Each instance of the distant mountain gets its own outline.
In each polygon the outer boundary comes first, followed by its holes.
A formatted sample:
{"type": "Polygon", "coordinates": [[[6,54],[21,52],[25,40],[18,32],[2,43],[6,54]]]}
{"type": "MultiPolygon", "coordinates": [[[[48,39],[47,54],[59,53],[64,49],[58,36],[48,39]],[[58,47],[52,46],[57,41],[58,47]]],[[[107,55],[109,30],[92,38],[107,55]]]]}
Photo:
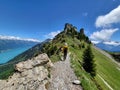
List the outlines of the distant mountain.
{"type": "Polygon", "coordinates": [[[20,47],[24,47],[33,46],[39,43],[37,42],[32,41],[20,40],[12,40],[4,39],[0,39],[0,52],[5,51],[11,49],[19,48],[20,47]]]}
{"type": "Polygon", "coordinates": [[[105,43],[107,42],[102,42],[95,44],[96,46],[104,50],[114,52],[120,52],[120,45],[116,45],[108,44],[110,42],[105,43]]]}
{"type": "Polygon", "coordinates": [[[46,43],[52,41],[52,39],[46,39],[46,40],[41,43],[46,43]]]}
{"type": "Polygon", "coordinates": [[[115,47],[111,49],[111,51],[120,52],[120,45],[116,46],[115,47]]]}

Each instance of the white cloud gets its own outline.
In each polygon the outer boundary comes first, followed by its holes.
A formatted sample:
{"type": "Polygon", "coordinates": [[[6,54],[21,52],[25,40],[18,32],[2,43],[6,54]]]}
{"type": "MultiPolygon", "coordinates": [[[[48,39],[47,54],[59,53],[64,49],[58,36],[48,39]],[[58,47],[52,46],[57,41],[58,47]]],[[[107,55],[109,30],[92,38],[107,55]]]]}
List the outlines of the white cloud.
{"type": "Polygon", "coordinates": [[[91,42],[94,44],[97,44],[101,41],[96,41],[92,40],[91,42]]]}
{"type": "Polygon", "coordinates": [[[18,37],[12,36],[10,36],[0,35],[0,39],[13,40],[18,40],[31,41],[36,42],[40,42],[40,41],[36,39],[28,38],[27,39],[18,37]]]}
{"type": "Polygon", "coordinates": [[[98,27],[107,27],[112,25],[113,24],[120,23],[120,4],[118,7],[112,10],[112,11],[105,15],[98,16],[98,17],[95,24],[97,28],[98,27]]]}
{"type": "Polygon", "coordinates": [[[55,37],[58,33],[60,33],[59,29],[58,31],[52,32],[48,33],[50,34],[45,35],[46,38],[50,38],[51,39],[55,37]]]}
{"type": "Polygon", "coordinates": [[[90,36],[91,39],[96,40],[105,41],[109,40],[114,33],[120,29],[116,28],[114,29],[104,29],[100,31],[95,32],[91,35],[90,36]]]}
{"type": "MultiPolygon", "coordinates": [[[[103,44],[116,46],[120,45],[120,42],[110,41],[105,41],[101,43],[103,43],[103,44]]],[[[92,40],[91,42],[94,44],[96,44],[100,43],[100,41],[96,41],[92,40]]]]}
{"type": "Polygon", "coordinates": [[[108,42],[103,42],[104,44],[117,46],[120,45],[120,42],[110,41],[108,42]]]}

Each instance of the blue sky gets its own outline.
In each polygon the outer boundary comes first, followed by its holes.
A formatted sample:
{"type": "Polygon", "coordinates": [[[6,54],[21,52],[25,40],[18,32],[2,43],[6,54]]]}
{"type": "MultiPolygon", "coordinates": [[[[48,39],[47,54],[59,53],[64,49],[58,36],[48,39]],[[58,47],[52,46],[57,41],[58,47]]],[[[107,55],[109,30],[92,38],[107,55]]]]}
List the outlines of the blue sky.
{"type": "Polygon", "coordinates": [[[30,38],[37,39],[41,41],[45,40],[47,38],[51,38],[62,30],[63,30],[65,22],[66,23],[70,23],[77,27],[79,31],[81,27],[85,29],[85,33],[92,39],[90,40],[101,41],[106,41],[110,40],[114,41],[118,41],[120,42],[120,5],[120,0],[0,0],[0,38],[5,37],[30,38]]]}

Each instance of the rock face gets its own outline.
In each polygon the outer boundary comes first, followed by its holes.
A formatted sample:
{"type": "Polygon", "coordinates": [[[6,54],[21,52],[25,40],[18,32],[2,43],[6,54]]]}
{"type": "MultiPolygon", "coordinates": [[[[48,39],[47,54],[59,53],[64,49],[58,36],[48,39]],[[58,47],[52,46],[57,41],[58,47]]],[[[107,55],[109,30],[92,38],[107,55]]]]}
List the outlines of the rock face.
{"type": "Polygon", "coordinates": [[[66,22],[64,29],[65,33],[71,32],[72,33],[78,30],[77,29],[77,28],[71,24],[67,23],[66,22]]]}
{"type": "Polygon", "coordinates": [[[73,26],[71,25],[73,24],[66,23],[64,29],[65,30],[71,30],[73,26]]]}
{"type": "Polygon", "coordinates": [[[80,34],[83,34],[84,36],[84,28],[81,28],[80,30],[80,34]]]}
{"type": "Polygon", "coordinates": [[[48,72],[47,68],[52,66],[52,64],[50,60],[47,55],[48,54],[42,54],[38,55],[38,56],[31,59],[32,60],[26,60],[28,61],[21,62],[15,65],[17,66],[15,66],[16,72],[13,74],[14,75],[8,78],[10,79],[6,80],[0,80],[0,90],[47,90],[47,87],[46,87],[49,82],[49,70],[48,72]]]}

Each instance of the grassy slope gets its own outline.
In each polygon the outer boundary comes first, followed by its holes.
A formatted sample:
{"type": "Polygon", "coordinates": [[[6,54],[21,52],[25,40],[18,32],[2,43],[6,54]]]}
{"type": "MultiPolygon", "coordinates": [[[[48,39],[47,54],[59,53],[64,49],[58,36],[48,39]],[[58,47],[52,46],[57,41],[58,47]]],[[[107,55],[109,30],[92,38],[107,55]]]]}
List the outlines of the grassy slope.
{"type": "Polygon", "coordinates": [[[120,52],[107,52],[119,63],[120,63],[120,52]]]}
{"type": "MultiPolygon", "coordinates": [[[[93,48],[92,47],[93,53],[94,53],[97,66],[97,74],[99,74],[101,76],[102,76],[103,79],[115,90],[119,90],[120,86],[120,71],[116,68],[118,68],[118,65],[116,64],[111,60],[109,58],[102,54],[98,51],[93,48]]],[[[108,88],[98,76],[98,75],[96,77],[97,82],[98,81],[102,88],[104,88],[106,90],[110,90],[108,88]]]]}
{"type": "Polygon", "coordinates": [[[67,41],[69,48],[70,53],[71,51],[71,67],[73,68],[75,73],[78,78],[78,80],[79,78],[82,84],[83,89],[86,90],[98,90],[96,85],[95,84],[92,80],[90,75],[83,70],[81,65],[82,59],[82,55],[85,48],[80,48],[79,45],[84,44],[85,44],[85,47],[87,47],[87,44],[83,41],[80,42],[78,39],[74,38],[74,39],[70,37],[67,37],[66,39],[66,43],[67,41]]]}
{"type": "MultiPolygon", "coordinates": [[[[82,43],[86,44],[85,45],[86,48],[87,46],[88,45],[84,42],[80,42],[78,39],[74,38],[74,39],[70,37],[66,37],[64,38],[66,42],[67,42],[69,46],[69,50],[71,53],[71,60],[72,66],[75,71],[75,72],[78,77],[82,82],[82,85],[85,90],[98,90],[95,82],[92,80],[90,75],[83,70],[82,69],[81,63],[82,61],[82,55],[85,48],[81,48],[81,50],[78,45],[82,43]]],[[[94,49],[92,49],[93,53],[95,56],[94,60],[95,59],[96,60],[97,68],[97,74],[98,74],[104,78],[105,82],[106,80],[109,85],[110,83],[110,86],[116,90],[118,89],[120,85],[119,84],[120,76],[119,78],[120,72],[116,67],[117,65],[108,58],[102,54],[98,51],[94,49]]],[[[99,75],[97,75],[95,79],[97,81],[97,85],[100,85],[103,89],[104,90],[109,90],[109,89],[98,76],[99,75]]],[[[59,58],[55,56],[57,55],[52,55],[51,59],[53,60],[51,61],[55,61],[59,58]]],[[[64,44],[62,42],[62,44],[59,42],[58,41],[55,45],[59,47],[62,45],[64,44]]]]}
{"type": "MultiPolygon", "coordinates": [[[[119,84],[120,78],[120,71],[116,68],[118,67],[114,62],[104,55],[99,52],[99,51],[94,49],[93,47],[92,50],[95,57],[94,59],[95,59],[97,66],[96,65],[97,72],[97,76],[95,78],[96,83],[94,82],[93,81],[88,73],[87,73],[83,70],[82,69],[81,63],[82,61],[82,56],[84,49],[84,48],[80,49],[81,48],[77,47],[78,46],[76,45],[81,43],[76,39],[68,38],[66,39],[70,47],[69,49],[71,53],[71,60],[72,66],[75,71],[75,72],[78,77],[82,82],[82,85],[85,90],[97,90],[97,85],[100,89],[101,88],[104,90],[109,90],[108,86],[105,85],[105,84],[98,75],[99,74],[111,87],[115,90],[119,90],[120,82],[119,84]],[[73,44],[73,42],[75,47],[72,47],[71,44],[73,44]],[[100,88],[99,86],[100,84],[100,88]]],[[[87,44],[85,44],[85,46],[86,48],[87,44]]]]}
{"type": "Polygon", "coordinates": [[[79,53],[81,51],[77,50],[76,50],[72,48],[71,48],[72,53],[71,54],[71,61],[72,65],[71,65],[74,70],[75,73],[78,78],[78,80],[79,78],[82,84],[82,88],[83,86],[84,90],[98,90],[95,84],[92,80],[89,74],[85,72],[82,68],[81,63],[80,65],[81,60],[77,57],[79,57],[83,54],[79,53]],[[78,52],[77,54],[75,53],[78,52]]]}

